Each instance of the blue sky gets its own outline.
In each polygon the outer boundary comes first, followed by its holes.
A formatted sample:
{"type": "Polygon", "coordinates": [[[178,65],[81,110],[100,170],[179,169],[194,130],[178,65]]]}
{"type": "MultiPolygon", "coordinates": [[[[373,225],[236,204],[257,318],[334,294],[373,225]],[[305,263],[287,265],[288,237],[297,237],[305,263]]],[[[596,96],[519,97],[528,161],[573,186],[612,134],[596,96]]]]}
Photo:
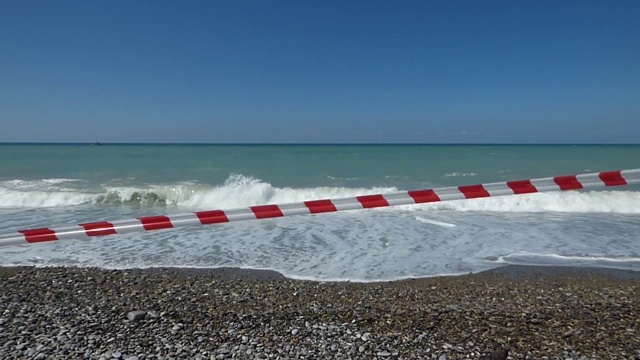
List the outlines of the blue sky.
{"type": "Polygon", "coordinates": [[[640,143],[640,1],[196,1],[22,1],[0,1],[0,141],[105,142],[288,142],[533,143],[640,143]]]}

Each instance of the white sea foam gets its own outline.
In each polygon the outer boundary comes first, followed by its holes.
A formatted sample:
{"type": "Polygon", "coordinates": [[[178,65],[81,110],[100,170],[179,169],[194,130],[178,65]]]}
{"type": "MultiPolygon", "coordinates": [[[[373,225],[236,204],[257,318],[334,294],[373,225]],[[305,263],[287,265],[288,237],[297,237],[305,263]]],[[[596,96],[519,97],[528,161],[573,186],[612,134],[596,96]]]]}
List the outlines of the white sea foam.
{"type": "MultiPolygon", "coordinates": [[[[80,188],[67,188],[59,186],[74,181],[73,179],[56,179],[56,181],[34,181],[28,182],[15,180],[0,182],[0,208],[30,208],[79,205],[84,204],[132,204],[150,207],[155,206],[170,206],[182,209],[224,209],[274,203],[279,204],[319,199],[351,197],[368,194],[391,193],[400,191],[393,187],[356,188],[339,187],[279,188],[259,179],[240,175],[231,175],[222,185],[210,186],[190,182],[162,185],[148,185],[144,187],[101,187],[88,190],[80,188]]],[[[538,193],[522,195],[486,198],[384,208],[378,211],[416,210],[474,212],[539,212],[640,214],[640,191],[608,191],[538,193]]]]}
{"type": "Polygon", "coordinates": [[[451,228],[456,226],[455,224],[439,221],[431,219],[429,219],[417,216],[416,219],[418,221],[424,223],[436,225],[444,227],[451,228]]]}
{"type": "Polygon", "coordinates": [[[572,213],[605,213],[640,214],[640,192],[624,191],[590,191],[588,192],[554,192],[475,199],[471,200],[462,200],[447,202],[432,203],[425,206],[433,210],[445,210],[471,212],[549,212],[572,213]]]}
{"type": "Polygon", "coordinates": [[[80,179],[76,179],[56,178],[52,178],[50,179],[43,179],[42,182],[49,184],[58,184],[70,182],[74,182],[81,181],[80,179]]]}
{"type": "Polygon", "coordinates": [[[582,254],[563,255],[559,254],[550,254],[534,253],[524,251],[516,253],[500,256],[490,260],[501,264],[549,266],[562,266],[566,265],[579,266],[593,266],[602,267],[625,268],[636,268],[640,266],[640,257],[627,255],[623,256],[602,255],[582,254]]]}
{"type": "MultiPolygon", "coordinates": [[[[3,248],[0,254],[0,265],[73,266],[110,268],[193,267],[203,268],[230,267],[273,269],[293,278],[327,281],[331,280],[372,281],[475,272],[508,264],[594,266],[640,270],[640,245],[636,240],[640,224],[633,215],[605,214],[495,213],[438,211],[418,210],[342,212],[311,216],[285,217],[271,220],[237,222],[208,226],[194,226],[154,232],[134,232],[87,240],[68,240],[3,248]],[[435,225],[455,223],[455,227],[435,225]],[[416,221],[417,217],[429,222],[416,221]]],[[[39,210],[34,220],[32,210],[15,213],[13,224],[2,222],[5,231],[36,226],[52,226],[87,221],[106,220],[130,217],[127,207],[102,209],[90,206],[89,211],[76,213],[57,208],[39,210]],[[24,222],[17,221],[24,215],[24,222]]],[[[138,209],[132,216],[145,215],[150,210],[138,209]]]]}
{"type": "Polygon", "coordinates": [[[92,194],[88,194],[79,192],[63,191],[17,190],[9,189],[0,187],[0,208],[27,208],[44,207],[69,206],[87,204],[94,202],[95,198],[92,194]]]}
{"type": "Polygon", "coordinates": [[[445,176],[448,177],[470,177],[477,176],[477,173],[469,172],[471,173],[458,172],[455,172],[451,173],[446,173],[445,176]]]}
{"type": "MultiPolygon", "coordinates": [[[[340,212],[200,226],[196,225],[152,232],[134,231],[98,238],[71,240],[3,247],[0,252],[0,265],[75,266],[110,268],[179,267],[217,268],[222,267],[273,269],[295,279],[371,281],[475,272],[508,264],[600,266],[640,270],[640,215],[640,185],[573,192],[554,192],[340,212]]],[[[301,148],[267,147],[110,147],[96,150],[108,161],[93,161],[85,155],[86,149],[78,146],[33,162],[30,156],[18,160],[25,168],[7,164],[0,178],[0,236],[15,236],[17,230],[45,227],[56,229],[70,225],[96,221],[113,221],[153,215],[184,213],[197,210],[226,209],[269,203],[285,203],[435,187],[456,186],[477,182],[527,178],[633,167],[638,148],[588,147],[568,163],[562,160],[567,149],[559,148],[550,153],[548,147],[477,147],[462,158],[445,147],[404,148],[394,147],[357,149],[354,157],[348,147],[337,152],[324,150],[309,158],[301,148]],[[424,168],[424,159],[436,159],[424,168]],[[237,170],[245,175],[227,176],[237,170]],[[26,178],[28,173],[40,178],[26,178]]]]}
{"type": "Polygon", "coordinates": [[[49,190],[59,188],[57,185],[68,183],[72,183],[77,182],[82,180],[78,179],[53,178],[47,178],[49,179],[32,180],[28,180],[16,179],[10,180],[0,181],[0,188],[5,188],[17,190],[49,190]]]}
{"type": "Polygon", "coordinates": [[[359,179],[356,177],[347,177],[343,178],[341,177],[327,176],[328,179],[335,180],[347,180],[351,181],[359,179]]]}

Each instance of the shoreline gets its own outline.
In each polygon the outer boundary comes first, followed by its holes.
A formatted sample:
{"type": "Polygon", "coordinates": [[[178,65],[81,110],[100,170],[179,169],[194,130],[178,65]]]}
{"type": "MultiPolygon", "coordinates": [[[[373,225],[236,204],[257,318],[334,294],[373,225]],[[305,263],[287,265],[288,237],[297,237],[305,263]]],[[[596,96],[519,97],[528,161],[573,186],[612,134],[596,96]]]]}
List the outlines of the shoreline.
{"type": "Polygon", "coordinates": [[[528,281],[534,281],[541,278],[579,279],[592,276],[611,278],[617,280],[640,280],[640,271],[633,270],[599,267],[564,266],[528,265],[506,265],[473,273],[454,275],[439,275],[419,277],[413,277],[385,280],[373,280],[369,281],[347,280],[301,279],[287,276],[275,270],[234,267],[201,268],[195,267],[161,267],[141,268],[109,269],[93,267],[58,266],[0,266],[0,274],[15,271],[57,269],[70,269],[113,272],[124,272],[139,275],[161,274],[184,277],[199,276],[205,276],[223,280],[271,281],[282,280],[301,282],[369,284],[397,283],[435,279],[449,279],[499,276],[515,282],[528,281]]]}
{"type": "Polygon", "coordinates": [[[347,280],[301,279],[287,276],[275,270],[242,268],[236,267],[202,268],[167,267],[119,270],[116,271],[130,271],[144,273],[151,273],[155,272],[173,274],[179,276],[210,276],[226,280],[240,280],[265,281],[284,280],[306,282],[335,283],[374,284],[383,283],[395,283],[419,280],[443,278],[502,276],[513,281],[533,280],[540,277],[581,278],[593,276],[607,277],[619,280],[640,280],[640,271],[610,268],[592,267],[558,266],[512,265],[506,265],[500,267],[472,273],[456,275],[440,275],[420,277],[414,277],[386,280],[359,281],[353,280],[347,280]]]}
{"type": "Polygon", "coordinates": [[[61,359],[270,359],[467,359],[503,360],[507,348],[512,359],[640,359],[640,272],[602,268],[507,266],[468,275],[419,278],[379,282],[329,282],[289,279],[274,271],[230,268],[209,269],[161,268],[118,270],[64,267],[0,267],[0,359],[61,359]]]}

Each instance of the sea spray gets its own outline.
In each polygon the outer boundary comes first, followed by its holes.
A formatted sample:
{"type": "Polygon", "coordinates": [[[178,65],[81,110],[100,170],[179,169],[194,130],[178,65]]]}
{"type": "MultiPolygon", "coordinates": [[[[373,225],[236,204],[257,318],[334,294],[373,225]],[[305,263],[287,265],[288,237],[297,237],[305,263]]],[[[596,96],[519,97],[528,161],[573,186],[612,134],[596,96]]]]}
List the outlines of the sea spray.
{"type": "MultiPolygon", "coordinates": [[[[225,209],[273,203],[288,203],[319,199],[349,197],[367,194],[390,193],[400,191],[393,187],[352,188],[342,187],[312,187],[308,188],[276,187],[263,180],[234,173],[221,185],[205,185],[190,181],[174,184],[149,184],[144,187],[96,187],[92,189],[71,188],[66,181],[54,182],[38,181],[24,182],[17,188],[14,182],[0,182],[0,207],[9,208],[32,208],[97,204],[119,206],[160,207],[172,210],[225,209]]],[[[640,214],[640,191],[609,190],[607,191],[585,191],[542,193],[514,196],[500,197],[404,206],[378,210],[389,212],[414,209],[435,211],[486,212],[547,212],[640,214]]]]}

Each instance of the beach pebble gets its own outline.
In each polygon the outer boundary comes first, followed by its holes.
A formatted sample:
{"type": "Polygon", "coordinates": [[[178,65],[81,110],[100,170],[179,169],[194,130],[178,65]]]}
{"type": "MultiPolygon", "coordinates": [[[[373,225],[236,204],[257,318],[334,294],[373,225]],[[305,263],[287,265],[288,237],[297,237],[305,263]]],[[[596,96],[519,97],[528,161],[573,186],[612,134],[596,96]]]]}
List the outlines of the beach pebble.
{"type": "Polygon", "coordinates": [[[154,311],[149,311],[147,312],[146,313],[146,317],[144,318],[157,319],[161,316],[156,312],[154,311]]]}
{"type": "Polygon", "coordinates": [[[146,311],[136,310],[137,311],[132,311],[128,312],[127,317],[129,321],[138,321],[142,320],[146,317],[147,313],[146,311]]]}
{"type": "Polygon", "coordinates": [[[166,270],[104,271],[96,269],[57,268],[8,270],[0,268],[1,297],[21,300],[0,302],[0,316],[5,319],[0,327],[0,359],[26,358],[30,359],[87,358],[107,360],[175,359],[280,358],[392,358],[446,360],[450,358],[487,359],[493,360],[507,358],[506,352],[498,350],[513,345],[509,359],[609,359],[625,353],[627,358],[640,355],[637,323],[640,313],[637,295],[640,291],[640,282],[633,280],[618,281],[609,277],[534,279],[516,282],[497,276],[466,275],[458,277],[418,279],[379,283],[321,283],[277,278],[273,280],[222,280],[213,275],[193,274],[186,270],[166,270]],[[152,322],[150,310],[138,325],[133,314],[123,320],[122,309],[137,304],[154,306],[160,315],[152,322]],[[121,289],[127,289],[134,297],[123,299],[121,289]],[[41,287],[56,280],[64,287],[41,287]],[[534,319],[544,320],[545,328],[534,324],[534,319]],[[565,301],[568,293],[581,301],[565,301]],[[234,297],[250,299],[243,302],[229,301],[234,297]],[[288,294],[297,292],[295,301],[288,294]],[[83,288],[80,294],[73,288],[83,288]]]}

